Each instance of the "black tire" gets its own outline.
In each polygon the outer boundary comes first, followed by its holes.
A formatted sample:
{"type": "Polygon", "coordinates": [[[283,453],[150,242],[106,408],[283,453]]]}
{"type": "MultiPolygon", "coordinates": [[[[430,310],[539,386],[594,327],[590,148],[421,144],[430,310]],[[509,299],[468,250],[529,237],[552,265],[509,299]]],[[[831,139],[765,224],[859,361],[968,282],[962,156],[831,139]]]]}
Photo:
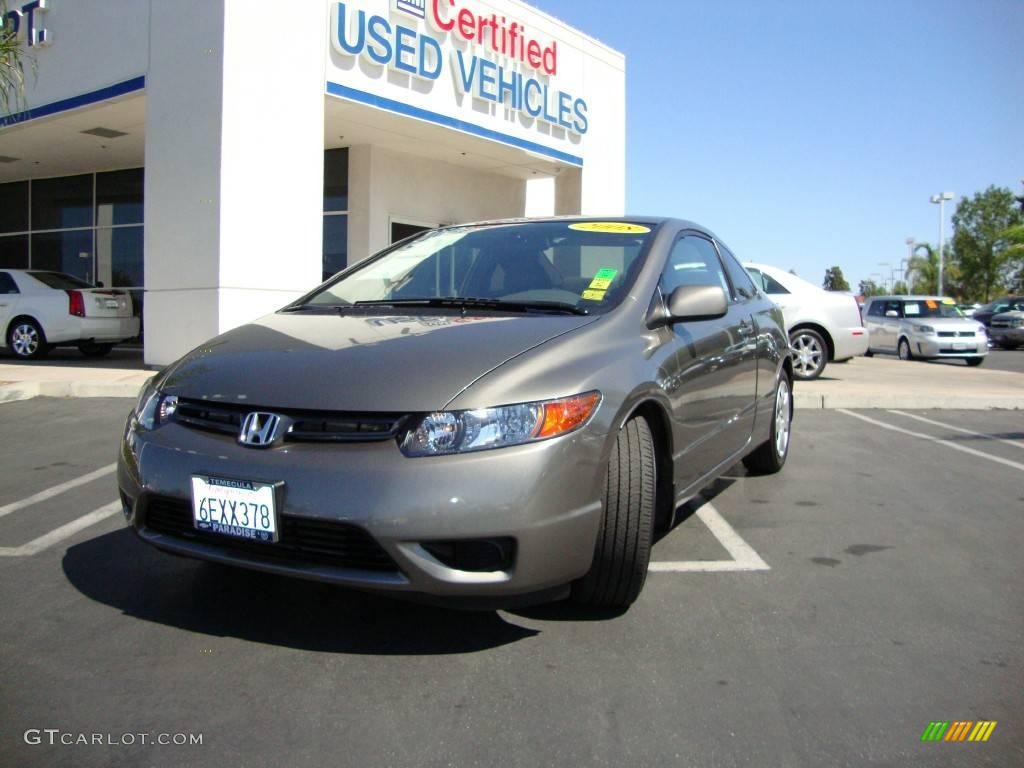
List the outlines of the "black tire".
{"type": "Polygon", "coordinates": [[[16,358],[26,360],[38,359],[43,357],[48,353],[50,348],[46,341],[46,337],[41,327],[34,319],[27,317],[19,317],[14,320],[9,327],[7,337],[8,348],[16,358]]]}
{"type": "Polygon", "coordinates": [[[81,342],[77,345],[79,350],[85,357],[96,358],[103,357],[110,353],[115,344],[109,343],[81,342]]]}
{"type": "Polygon", "coordinates": [[[769,439],[744,458],[743,463],[751,475],[767,475],[779,472],[786,463],[791,441],[791,427],[793,412],[793,399],[791,383],[786,371],[782,370],[776,386],[769,439]]]}
{"type": "Polygon", "coordinates": [[[1019,345],[1015,343],[1003,342],[999,342],[1000,347],[1005,350],[1012,351],[1017,349],[1019,345]]]}
{"type": "Polygon", "coordinates": [[[821,334],[811,328],[797,328],[790,332],[790,344],[793,350],[792,354],[794,375],[796,379],[803,381],[810,381],[818,378],[824,371],[828,362],[828,347],[821,334]]]}
{"type": "Polygon", "coordinates": [[[911,361],[914,359],[909,342],[906,338],[899,339],[898,348],[898,356],[900,360],[911,361]]]}
{"type": "Polygon", "coordinates": [[[874,356],[875,353],[870,349],[868,349],[864,354],[864,356],[869,358],[874,356]]]}
{"type": "Polygon", "coordinates": [[[977,367],[981,365],[984,361],[984,357],[975,357],[971,358],[965,358],[966,366],[973,367],[977,367]]]}
{"type": "Polygon", "coordinates": [[[643,588],[647,573],[652,542],[655,503],[656,469],[654,442],[647,422],[641,418],[632,418],[619,432],[609,460],[604,497],[604,511],[599,530],[591,570],[573,585],[572,598],[574,602],[593,607],[616,609],[625,609],[635,601],[643,588]]]}

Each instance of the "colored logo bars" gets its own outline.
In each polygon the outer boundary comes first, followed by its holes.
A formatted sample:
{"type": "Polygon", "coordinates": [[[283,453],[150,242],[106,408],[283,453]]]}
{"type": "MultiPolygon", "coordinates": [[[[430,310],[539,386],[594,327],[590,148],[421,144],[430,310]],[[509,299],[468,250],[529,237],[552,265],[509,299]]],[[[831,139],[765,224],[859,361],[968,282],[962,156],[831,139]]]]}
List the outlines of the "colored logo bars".
{"type": "Polygon", "coordinates": [[[980,742],[988,740],[997,724],[997,721],[931,721],[921,737],[921,742],[954,741],[973,741],[980,742]]]}
{"type": "Polygon", "coordinates": [[[426,0],[396,0],[396,9],[405,12],[424,20],[426,16],[425,10],[426,0]]]}

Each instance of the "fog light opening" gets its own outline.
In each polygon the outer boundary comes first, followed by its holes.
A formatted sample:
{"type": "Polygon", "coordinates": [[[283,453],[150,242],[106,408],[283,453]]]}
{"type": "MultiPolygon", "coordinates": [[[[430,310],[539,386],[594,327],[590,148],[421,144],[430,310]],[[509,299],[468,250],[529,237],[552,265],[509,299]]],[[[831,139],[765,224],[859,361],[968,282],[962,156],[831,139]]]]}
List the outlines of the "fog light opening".
{"type": "Polygon", "coordinates": [[[507,571],[511,569],[515,559],[515,539],[508,537],[499,538],[422,542],[423,548],[446,567],[469,572],[484,572],[507,571]]]}

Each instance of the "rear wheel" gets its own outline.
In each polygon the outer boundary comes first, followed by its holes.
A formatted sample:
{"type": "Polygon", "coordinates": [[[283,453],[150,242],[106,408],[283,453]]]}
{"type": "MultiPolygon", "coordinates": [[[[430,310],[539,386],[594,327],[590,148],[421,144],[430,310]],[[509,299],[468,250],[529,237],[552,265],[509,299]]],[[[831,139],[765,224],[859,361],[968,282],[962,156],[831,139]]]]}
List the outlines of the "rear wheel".
{"type": "Polygon", "coordinates": [[[899,359],[908,361],[913,360],[913,354],[912,354],[909,341],[905,338],[899,340],[898,351],[899,359]]]}
{"type": "Polygon", "coordinates": [[[772,421],[769,439],[742,460],[749,473],[756,475],[774,474],[781,470],[787,460],[790,444],[792,413],[792,394],[789,379],[784,369],[780,374],[776,389],[772,421]]]}
{"type": "Polygon", "coordinates": [[[824,339],[818,332],[808,328],[800,328],[790,332],[790,342],[793,352],[793,366],[795,378],[805,381],[813,380],[819,377],[826,367],[828,355],[828,348],[824,339]]]}
{"type": "Polygon", "coordinates": [[[965,358],[966,364],[970,367],[975,367],[979,366],[983,363],[984,359],[983,357],[974,357],[972,358],[965,358]]]}
{"type": "Polygon", "coordinates": [[[619,432],[610,456],[603,500],[604,512],[598,534],[591,571],[573,585],[572,598],[577,603],[600,608],[626,608],[636,600],[646,580],[652,542],[656,479],[655,448],[649,425],[643,418],[632,418],[619,432]]]}
{"type": "Polygon", "coordinates": [[[24,359],[37,359],[46,355],[49,350],[43,330],[37,322],[30,318],[19,318],[9,327],[7,342],[10,349],[17,358],[24,359]]]}
{"type": "Polygon", "coordinates": [[[86,357],[96,358],[106,356],[113,348],[115,344],[105,343],[99,343],[88,341],[86,342],[79,342],[78,347],[79,351],[86,357]]]}
{"type": "Polygon", "coordinates": [[[865,351],[864,356],[869,358],[874,356],[875,353],[870,349],[869,349],[865,351]]]}

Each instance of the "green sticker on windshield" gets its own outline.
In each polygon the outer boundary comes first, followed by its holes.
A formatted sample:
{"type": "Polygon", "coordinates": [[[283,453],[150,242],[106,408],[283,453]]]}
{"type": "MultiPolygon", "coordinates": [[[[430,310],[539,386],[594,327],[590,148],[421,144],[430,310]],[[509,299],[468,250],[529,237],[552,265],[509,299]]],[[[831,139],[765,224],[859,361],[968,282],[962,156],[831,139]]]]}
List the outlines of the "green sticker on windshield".
{"type": "Polygon", "coordinates": [[[594,279],[607,280],[612,281],[618,273],[618,269],[608,268],[602,268],[595,274],[594,279]]]}

